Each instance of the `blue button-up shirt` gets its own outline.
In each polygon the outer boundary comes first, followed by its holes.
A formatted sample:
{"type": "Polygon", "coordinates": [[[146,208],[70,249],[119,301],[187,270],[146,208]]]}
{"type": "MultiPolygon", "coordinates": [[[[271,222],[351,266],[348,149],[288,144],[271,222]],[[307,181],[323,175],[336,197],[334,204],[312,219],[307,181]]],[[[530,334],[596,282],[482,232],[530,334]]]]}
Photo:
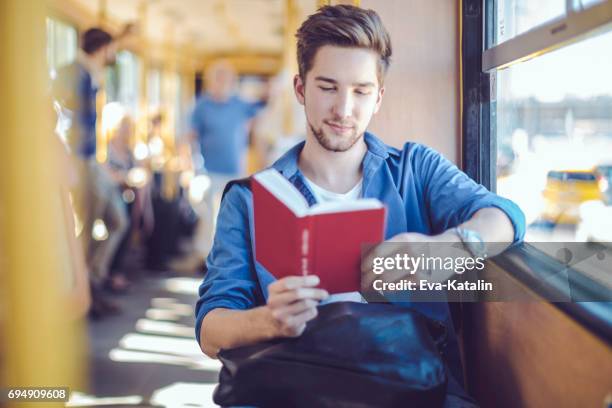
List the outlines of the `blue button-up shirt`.
{"type": "Polygon", "coordinates": [[[87,159],[93,157],[96,152],[96,122],[97,118],[96,107],[96,97],[98,90],[94,83],[90,74],[80,62],[75,62],[62,68],[58,71],[58,75],[53,84],[53,95],[63,107],[73,111],[72,123],[68,133],[68,143],[72,151],[81,157],[87,159]]]}
{"type": "MultiPolygon", "coordinates": [[[[516,204],[491,192],[471,179],[436,151],[416,143],[406,143],[401,150],[386,145],[370,133],[365,133],[365,139],[368,149],[362,162],[363,176],[362,196],[368,198],[376,198],[383,202],[387,209],[386,239],[403,232],[416,232],[429,235],[439,234],[468,220],[480,209],[487,207],[497,207],[507,214],[514,228],[514,242],[522,241],[525,231],[525,221],[523,213],[516,204]]],[[[219,213],[214,244],[207,260],[208,272],[199,289],[200,298],[196,306],[196,335],[199,342],[201,322],[207,313],[216,308],[223,308],[244,310],[265,304],[268,296],[268,285],[275,280],[271,273],[255,260],[254,222],[252,194],[247,187],[236,184],[231,187],[224,198],[219,213]]],[[[298,167],[298,158],[305,142],[301,142],[272,165],[304,195],[310,205],[316,204],[315,199],[298,167]]],[[[450,324],[448,304],[444,302],[416,302],[410,305],[432,318],[450,324]]]]}

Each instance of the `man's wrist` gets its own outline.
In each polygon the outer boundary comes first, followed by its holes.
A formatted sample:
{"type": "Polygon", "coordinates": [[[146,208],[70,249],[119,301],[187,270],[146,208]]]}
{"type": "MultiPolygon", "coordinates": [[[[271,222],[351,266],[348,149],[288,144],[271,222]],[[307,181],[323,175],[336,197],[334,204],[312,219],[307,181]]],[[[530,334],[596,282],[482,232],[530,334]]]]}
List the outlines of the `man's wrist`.
{"type": "Polygon", "coordinates": [[[479,232],[459,226],[452,229],[463,244],[465,249],[474,257],[487,257],[487,247],[479,232]]]}
{"type": "Polygon", "coordinates": [[[259,317],[258,321],[261,322],[261,327],[263,327],[262,335],[264,336],[265,340],[270,340],[281,336],[281,328],[278,320],[274,318],[271,308],[267,304],[258,308],[259,317]]]}
{"type": "Polygon", "coordinates": [[[448,243],[457,243],[462,242],[460,238],[460,237],[455,230],[455,228],[452,228],[447,230],[441,234],[438,235],[438,238],[439,242],[448,243]]]}

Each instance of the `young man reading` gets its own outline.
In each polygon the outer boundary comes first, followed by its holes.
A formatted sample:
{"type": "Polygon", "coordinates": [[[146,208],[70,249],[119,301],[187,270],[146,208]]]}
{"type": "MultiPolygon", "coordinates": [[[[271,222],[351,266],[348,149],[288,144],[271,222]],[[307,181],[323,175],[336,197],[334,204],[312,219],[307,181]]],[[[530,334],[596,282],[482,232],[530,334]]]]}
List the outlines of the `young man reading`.
{"type": "MultiPolygon", "coordinates": [[[[402,151],[388,146],[366,131],[372,117],[380,108],[384,93],[384,76],[390,62],[391,45],[389,36],[375,11],[349,6],[326,6],[308,18],[297,32],[299,73],[294,80],[295,94],[305,110],[307,121],[307,138],[272,165],[300,191],[311,205],[319,201],[363,197],[377,198],[387,206],[387,227],[384,238],[398,242],[461,242],[457,227],[484,242],[518,242],[524,235],[524,218],[519,208],[511,202],[495,195],[473,181],[435,151],[414,143],[406,143],[402,151]]],[[[214,246],[208,260],[208,273],[199,290],[200,298],[196,307],[197,321],[196,332],[201,348],[208,356],[215,357],[220,350],[280,337],[298,336],[304,331],[306,323],[317,316],[317,305],[330,295],[318,287],[317,276],[295,276],[277,280],[254,260],[253,202],[251,192],[244,185],[234,184],[227,192],[220,209],[214,246]]],[[[452,332],[447,302],[435,303],[416,303],[412,306],[433,318],[448,322],[452,332]]],[[[460,370],[456,365],[450,369],[458,377],[460,370]]]]}

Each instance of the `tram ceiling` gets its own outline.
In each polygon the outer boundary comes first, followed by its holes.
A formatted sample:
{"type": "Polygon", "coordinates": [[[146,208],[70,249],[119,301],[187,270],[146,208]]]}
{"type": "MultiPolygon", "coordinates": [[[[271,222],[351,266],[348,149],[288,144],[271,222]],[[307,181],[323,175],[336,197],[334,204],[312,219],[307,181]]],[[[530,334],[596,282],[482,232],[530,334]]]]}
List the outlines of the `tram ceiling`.
{"type": "Polygon", "coordinates": [[[288,2],[294,3],[303,17],[315,10],[316,0],[64,0],[62,2],[76,3],[91,16],[104,16],[110,22],[118,24],[139,20],[139,9],[143,4],[146,8],[146,27],[144,31],[148,40],[155,44],[167,43],[170,37],[176,45],[188,44],[201,55],[211,55],[252,54],[281,55],[284,47],[287,7],[288,2]]]}

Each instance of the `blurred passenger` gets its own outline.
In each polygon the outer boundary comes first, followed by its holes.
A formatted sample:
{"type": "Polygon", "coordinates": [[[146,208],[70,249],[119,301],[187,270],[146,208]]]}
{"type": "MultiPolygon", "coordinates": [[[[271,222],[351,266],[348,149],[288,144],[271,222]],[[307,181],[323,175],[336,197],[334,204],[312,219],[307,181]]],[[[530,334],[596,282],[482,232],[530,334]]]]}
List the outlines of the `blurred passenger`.
{"type": "Polygon", "coordinates": [[[124,255],[129,245],[131,228],[134,224],[127,213],[130,207],[123,199],[123,192],[127,191],[133,193],[132,205],[136,198],[137,190],[129,187],[128,174],[134,165],[131,154],[130,145],[130,138],[134,127],[133,120],[128,115],[124,115],[111,135],[108,145],[108,155],[105,167],[116,187],[109,190],[110,216],[119,221],[113,224],[118,226],[118,230],[109,235],[108,241],[112,241],[107,245],[112,245],[112,263],[109,268],[109,276],[107,280],[107,288],[115,292],[124,292],[129,288],[130,284],[126,276],[121,270],[124,255]]]}
{"type": "Polygon", "coordinates": [[[192,125],[201,149],[206,170],[215,177],[222,177],[230,179],[240,176],[244,173],[244,157],[248,141],[248,134],[247,123],[265,106],[264,102],[251,103],[243,100],[235,94],[236,82],[236,74],[231,65],[224,61],[213,64],[207,71],[205,80],[206,86],[206,91],[196,102],[192,118],[192,125]]]}
{"type": "Polygon", "coordinates": [[[263,161],[263,167],[267,167],[272,164],[293,146],[305,139],[306,119],[302,107],[293,96],[293,88],[285,89],[292,81],[288,71],[284,70],[270,80],[269,90],[272,95],[283,95],[283,97],[270,98],[265,109],[255,120],[253,124],[253,144],[263,161]]]}
{"type": "Polygon", "coordinates": [[[245,171],[245,155],[248,143],[248,125],[250,120],[265,106],[265,102],[252,103],[243,100],[235,94],[236,82],[236,74],[232,66],[227,61],[220,61],[210,66],[206,73],[205,80],[206,91],[196,102],[191,122],[195,138],[199,144],[204,161],[204,166],[211,178],[211,187],[207,195],[207,212],[204,221],[209,239],[207,244],[206,253],[212,244],[213,225],[221,193],[226,183],[232,179],[242,176],[245,171]]]}
{"type": "MultiPolygon", "coordinates": [[[[72,118],[71,125],[67,131],[67,142],[74,156],[79,178],[74,194],[75,207],[79,218],[83,223],[83,247],[87,253],[92,291],[92,315],[98,317],[105,314],[118,312],[118,306],[101,296],[101,288],[108,274],[108,259],[112,256],[113,242],[100,244],[92,239],[93,226],[96,220],[101,220],[107,213],[109,203],[107,194],[112,182],[96,160],[96,126],[97,120],[96,103],[98,90],[102,85],[106,67],[115,63],[117,43],[109,33],[99,28],[91,28],[82,35],[79,53],[75,62],[60,69],[53,85],[53,94],[65,115],[72,118]]],[[[123,224],[117,224],[114,228],[124,228],[123,224]]],[[[119,38],[128,33],[128,27],[119,38]]]]}
{"type": "Polygon", "coordinates": [[[74,215],[74,209],[70,199],[70,191],[78,181],[76,170],[65,145],[61,143],[59,138],[53,138],[53,145],[60,164],[60,188],[59,195],[64,231],[66,239],[60,244],[61,250],[66,254],[60,258],[65,262],[63,270],[67,272],[67,312],[70,318],[77,320],[85,316],[91,305],[91,295],[88,281],[89,277],[83,249],[77,237],[77,228],[74,215]]]}

